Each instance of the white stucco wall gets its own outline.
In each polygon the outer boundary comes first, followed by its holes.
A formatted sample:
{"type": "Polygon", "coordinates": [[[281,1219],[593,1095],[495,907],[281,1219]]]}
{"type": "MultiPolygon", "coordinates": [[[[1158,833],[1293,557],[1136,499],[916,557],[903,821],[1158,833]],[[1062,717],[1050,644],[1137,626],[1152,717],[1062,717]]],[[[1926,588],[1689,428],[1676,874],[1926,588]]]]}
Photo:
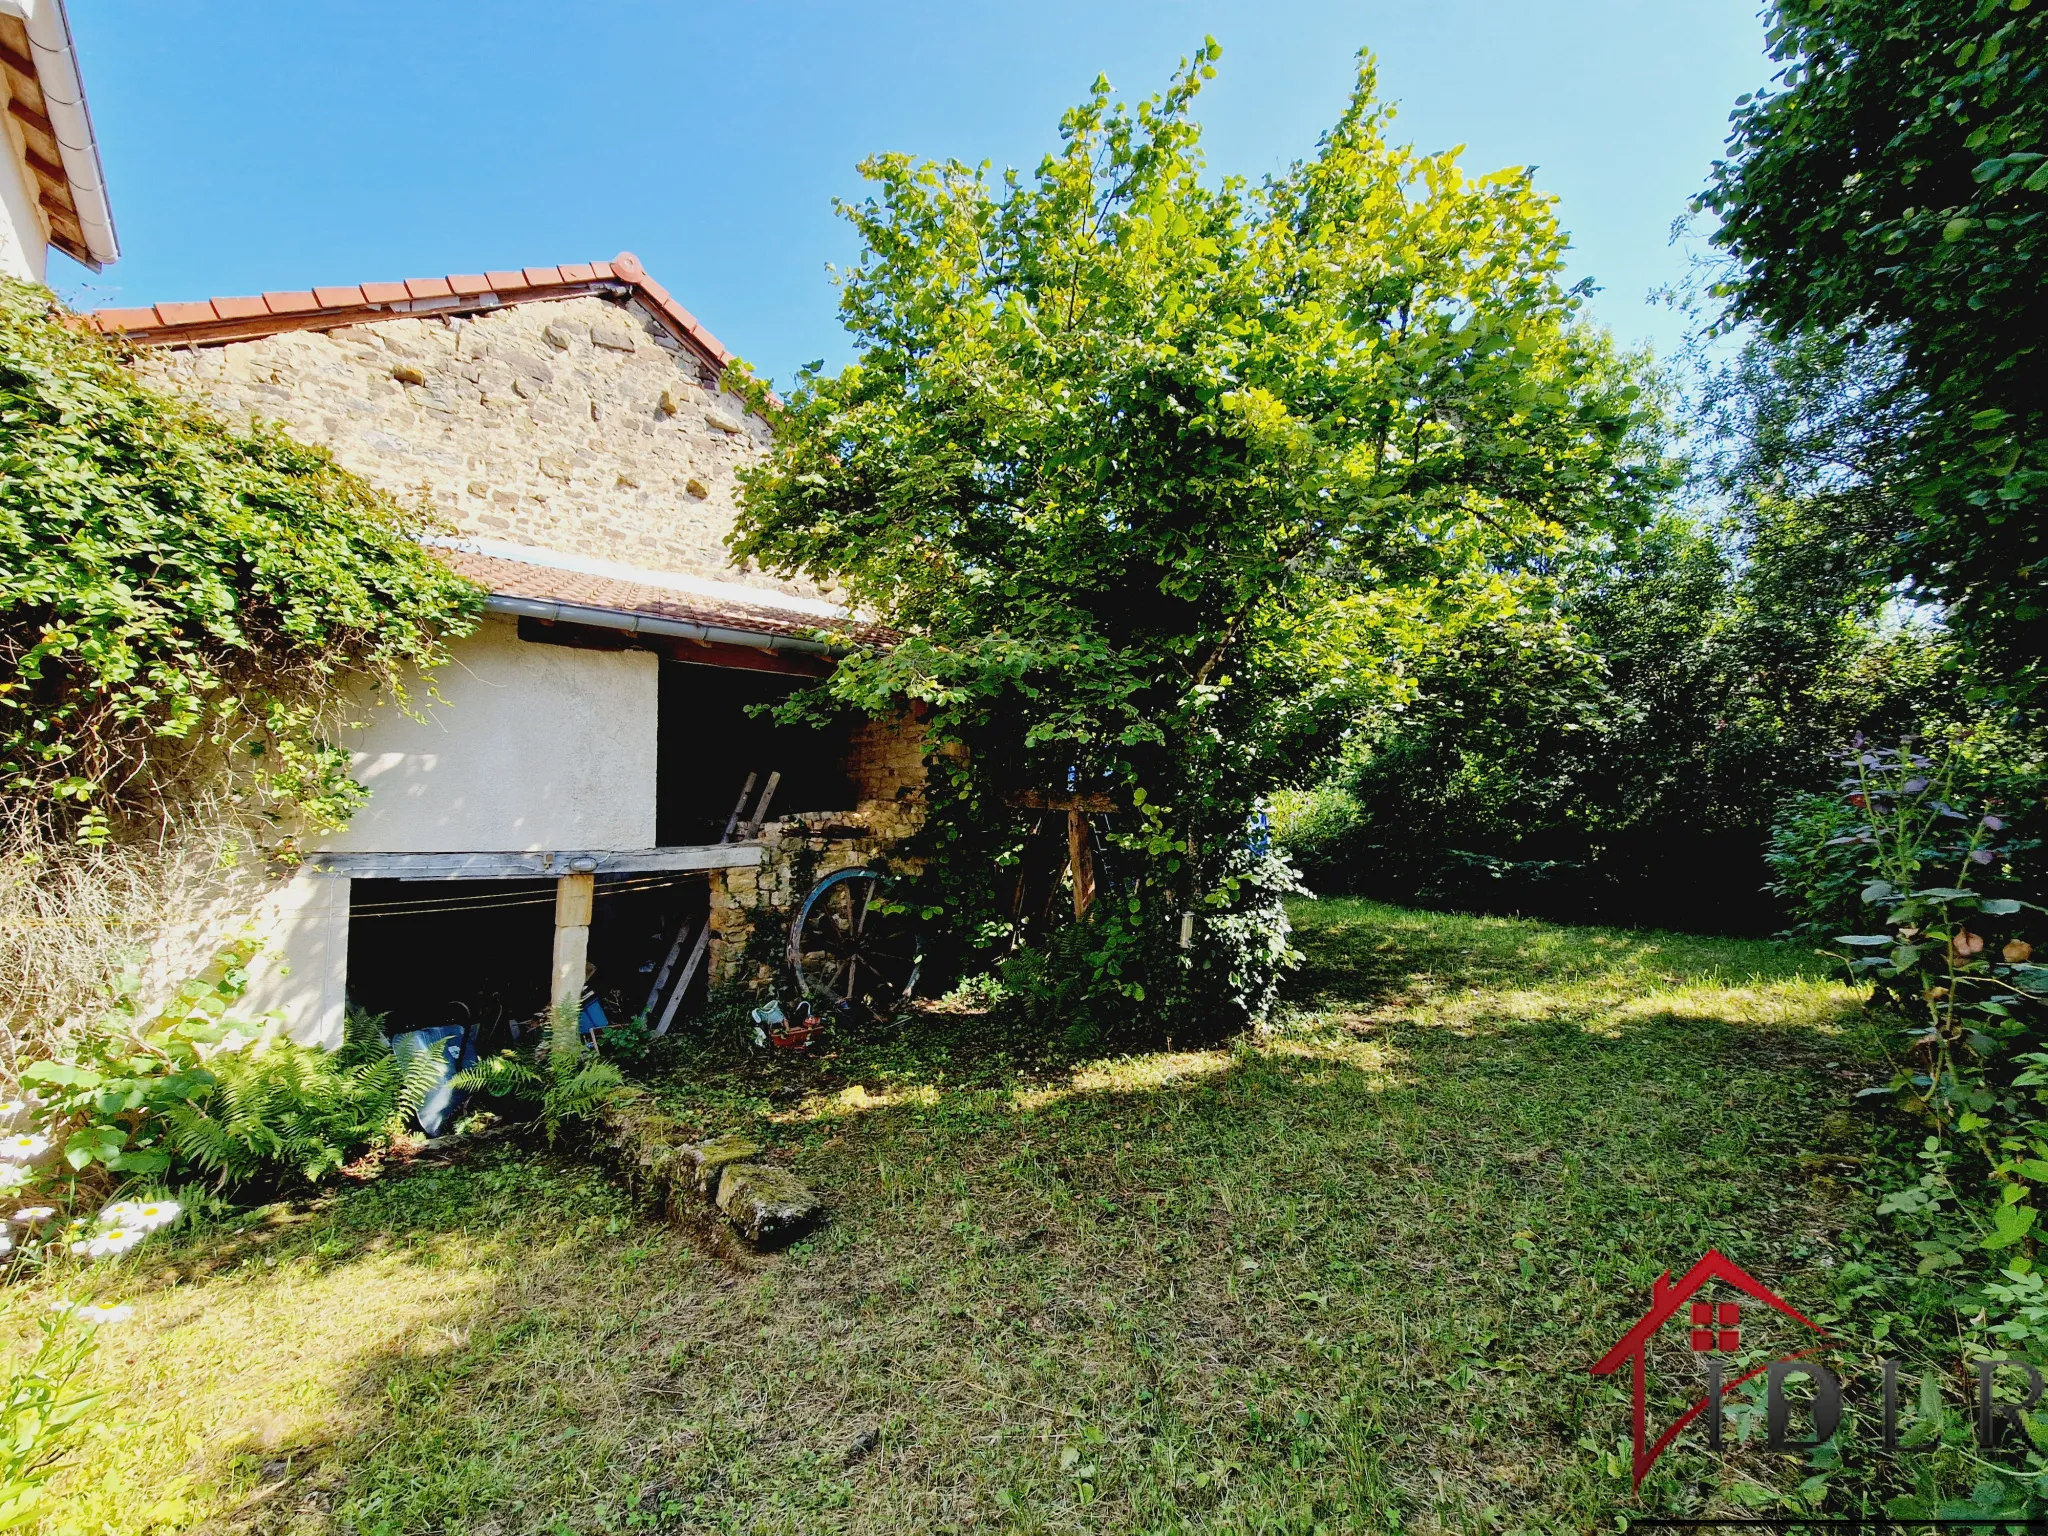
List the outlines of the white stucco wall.
{"type": "Polygon", "coordinates": [[[251,925],[265,942],[250,965],[248,989],[234,1013],[245,1018],[281,1014],[283,1032],[298,1043],[338,1049],[344,1041],[349,921],[350,879],[302,872],[289,881],[259,911],[251,925]]]}
{"type": "Polygon", "coordinates": [[[5,138],[4,153],[0,153],[0,275],[40,283],[46,279],[48,235],[36,206],[35,184],[22,158],[19,127],[10,120],[1,119],[0,138],[5,138]]]}
{"type": "Polygon", "coordinates": [[[417,721],[384,704],[351,743],[356,777],[370,789],[370,798],[346,830],[320,845],[333,852],[478,852],[649,848],[655,837],[658,659],[650,653],[588,651],[519,641],[514,621],[494,618],[451,648],[453,660],[436,674],[441,701],[417,721]]]}

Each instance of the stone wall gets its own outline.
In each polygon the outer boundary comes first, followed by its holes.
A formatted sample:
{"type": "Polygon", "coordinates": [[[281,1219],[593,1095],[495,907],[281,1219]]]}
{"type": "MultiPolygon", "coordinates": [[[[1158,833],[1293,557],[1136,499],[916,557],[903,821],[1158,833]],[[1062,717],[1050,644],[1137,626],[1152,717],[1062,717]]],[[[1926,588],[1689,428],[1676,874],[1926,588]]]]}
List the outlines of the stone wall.
{"type": "Polygon", "coordinates": [[[138,366],[153,382],[200,399],[232,422],[260,418],[283,425],[297,440],[330,448],[343,465],[399,498],[424,498],[444,522],[461,533],[560,552],[813,595],[814,588],[731,569],[722,542],[735,517],[735,469],[762,454],[770,429],[705,375],[701,362],[639,304],[588,297],[518,304],[467,316],[403,317],[323,331],[299,331],[205,347],[146,349],[138,366]]]}
{"type": "Polygon", "coordinates": [[[813,883],[836,870],[866,864],[886,855],[895,859],[897,846],[923,822],[926,742],[923,727],[913,715],[861,723],[854,732],[846,768],[860,798],[853,811],[807,813],[770,822],[760,832],[765,854],[758,867],[715,872],[711,877],[711,978],[714,985],[736,984],[767,992],[780,978],[782,933],[789,916],[813,883]]]}

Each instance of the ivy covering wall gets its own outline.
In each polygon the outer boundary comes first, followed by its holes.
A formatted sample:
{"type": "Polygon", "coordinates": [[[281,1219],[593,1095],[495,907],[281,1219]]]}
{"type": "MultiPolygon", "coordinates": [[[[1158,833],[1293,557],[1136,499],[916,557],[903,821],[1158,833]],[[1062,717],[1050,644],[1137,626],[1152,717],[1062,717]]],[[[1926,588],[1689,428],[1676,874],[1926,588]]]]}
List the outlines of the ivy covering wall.
{"type": "Polygon", "coordinates": [[[0,787],[62,836],[96,842],[155,815],[162,801],[226,770],[247,786],[268,815],[317,828],[343,824],[365,792],[348,777],[346,756],[324,733],[345,679],[368,676],[403,694],[402,679],[441,660],[443,639],[471,627],[482,596],[417,542],[423,516],[274,429],[242,432],[138,382],[118,345],[83,328],[40,287],[0,284],[0,787]]]}

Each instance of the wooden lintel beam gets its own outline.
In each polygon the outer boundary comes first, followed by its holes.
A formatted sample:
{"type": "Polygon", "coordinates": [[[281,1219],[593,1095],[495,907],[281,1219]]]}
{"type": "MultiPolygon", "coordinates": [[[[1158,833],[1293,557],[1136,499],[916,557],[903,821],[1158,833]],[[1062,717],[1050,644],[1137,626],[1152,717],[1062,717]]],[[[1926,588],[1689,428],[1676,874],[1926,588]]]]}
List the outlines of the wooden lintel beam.
{"type": "Polygon", "coordinates": [[[515,878],[558,878],[566,874],[681,873],[759,866],[764,848],[757,841],[630,850],[592,850],[410,853],[402,852],[319,853],[309,855],[304,866],[308,873],[349,877],[412,880],[453,880],[515,878]]]}

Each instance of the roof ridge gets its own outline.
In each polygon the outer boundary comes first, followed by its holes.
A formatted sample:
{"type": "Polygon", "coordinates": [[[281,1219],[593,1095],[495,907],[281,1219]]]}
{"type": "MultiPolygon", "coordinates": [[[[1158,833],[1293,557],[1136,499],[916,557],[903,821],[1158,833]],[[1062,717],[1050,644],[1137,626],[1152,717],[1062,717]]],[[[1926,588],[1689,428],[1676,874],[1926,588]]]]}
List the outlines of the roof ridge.
{"type": "Polygon", "coordinates": [[[467,311],[628,287],[680,339],[722,371],[734,356],[627,251],[608,261],[271,292],[258,295],[96,310],[89,316],[94,327],[148,345],[233,341],[300,329],[320,329],[399,316],[467,311]]]}

